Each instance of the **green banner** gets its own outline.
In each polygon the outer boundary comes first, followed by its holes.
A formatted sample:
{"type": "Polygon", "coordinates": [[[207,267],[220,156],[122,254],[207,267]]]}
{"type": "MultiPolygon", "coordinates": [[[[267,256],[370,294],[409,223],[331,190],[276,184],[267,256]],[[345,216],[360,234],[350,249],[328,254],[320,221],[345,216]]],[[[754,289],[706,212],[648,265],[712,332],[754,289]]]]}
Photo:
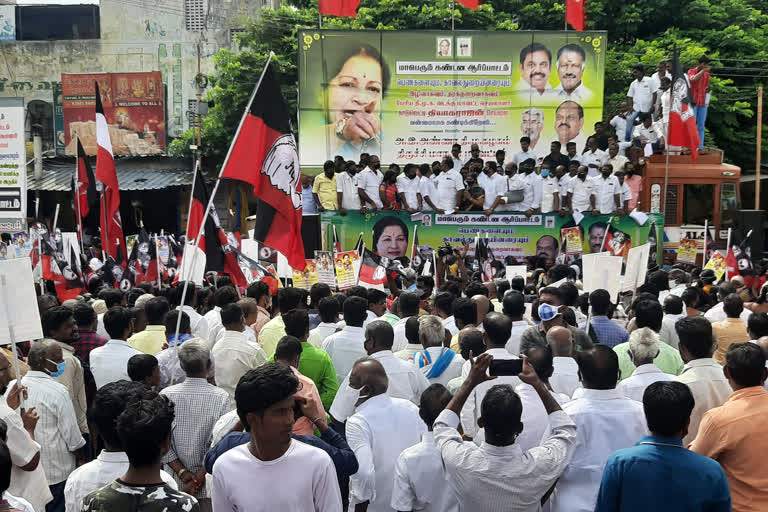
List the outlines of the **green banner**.
{"type": "MultiPolygon", "coordinates": [[[[456,247],[466,241],[470,243],[472,255],[477,234],[487,239],[494,258],[511,264],[511,257],[521,264],[525,258],[535,256],[554,261],[563,249],[563,238],[561,229],[576,226],[571,216],[561,217],[557,214],[537,214],[527,218],[521,213],[495,214],[488,217],[482,214],[466,213],[447,215],[425,212],[418,221],[405,212],[379,211],[362,214],[355,211],[343,216],[336,211],[327,211],[320,214],[325,247],[332,248],[334,227],[343,251],[353,249],[361,233],[366,247],[380,255],[392,258],[410,255],[415,230],[419,247],[436,249],[447,242],[456,247]]],[[[577,227],[581,233],[581,253],[598,253],[605,237],[605,249],[617,255],[625,255],[629,248],[638,246],[650,241],[656,248],[652,255],[652,261],[660,261],[662,244],[654,242],[663,240],[663,214],[649,214],[646,222],[641,226],[631,217],[586,214],[577,227]],[[611,233],[606,237],[606,229],[611,233]]],[[[579,259],[580,254],[570,254],[567,260],[579,259]]]]}
{"type": "MultiPolygon", "coordinates": [[[[482,159],[492,159],[499,148],[510,156],[519,150],[519,140],[524,134],[532,139],[532,149],[540,158],[548,154],[550,141],[575,142],[580,152],[595,122],[602,120],[603,79],[607,40],[605,32],[372,31],[301,30],[299,34],[299,153],[302,166],[318,166],[337,155],[357,161],[361,152],[380,155],[383,163],[433,162],[450,153],[452,144],[480,144],[482,159]]],[[[469,158],[469,147],[462,147],[461,159],[469,158]]]]}

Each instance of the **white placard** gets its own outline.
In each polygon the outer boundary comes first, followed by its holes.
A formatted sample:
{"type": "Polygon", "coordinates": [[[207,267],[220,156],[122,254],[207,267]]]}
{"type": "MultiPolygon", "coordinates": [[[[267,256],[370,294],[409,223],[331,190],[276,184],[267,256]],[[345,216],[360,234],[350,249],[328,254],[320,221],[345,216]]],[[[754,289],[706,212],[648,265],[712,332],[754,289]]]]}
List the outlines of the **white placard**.
{"type": "Polygon", "coordinates": [[[245,238],[241,240],[241,250],[244,255],[254,260],[255,261],[259,261],[259,245],[257,241],[250,239],[245,238]]]}
{"type": "Polygon", "coordinates": [[[622,291],[632,291],[644,284],[646,277],[651,245],[649,242],[640,246],[631,248],[628,253],[627,262],[622,288],[622,291]]]}
{"type": "MultiPolygon", "coordinates": [[[[2,180],[0,184],[0,212],[3,218],[14,219],[26,217],[27,178],[26,165],[25,132],[25,119],[24,100],[20,98],[1,98],[0,103],[0,147],[0,161],[2,165],[2,180]]],[[[0,37],[5,31],[3,28],[0,37]]]]}
{"type": "Polygon", "coordinates": [[[292,278],[293,274],[293,270],[289,263],[287,259],[283,254],[276,250],[277,254],[277,269],[278,277],[283,278],[292,278]]]}
{"type": "MultiPolygon", "coordinates": [[[[75,254],[79,254],[80,250],[78,238],[76,232],[61,232],[62,240],[63,254],[66,260],[70,265],[72,264],[71,259],[72,252],[70,248],[74,246],[74,250],[75,254]]],[[[78,264],[79,267],[79,261],[78,264]]]]}
{"type": "Polygon", "coordinates": [[[511,283],[513,278],[518,277],[522,277],[525,282],[527,279],[527,265],[516,265],[514,266],[505,266],[505,275],[507,279],[511,283]]]}
{"type": "Polygon", "coordinates": [[[621,288],[621,272],[624,259],[620,256],[612,256],[606,253],[599,253],[588,259],[589,263],[582,260],[585,272],[585,279],[590,280],[584,283],[584,291],[590,293],[595,290],[600,289],[604,289],[609,292],[612,302],[616,303],[618,300],[618,295],[621,288]],[[589,265],[589,272],[587,275],[587,268],[589,265]]]}
{"type": "Polygon", "coordinates": [[[4,308],[0,313],[5,317],[5,321],[0,322],[0,345],[7,345],[11,344],[9,326],[13,326],[15,343],[41,339],[43,335],[32,273],[31,261],[28,257],[0,261],[0,301],[5,303],[4,308]]]}
{"type": "Polygon", "coordinates": [[[583,291],[588,293],[597,288],[593,284],[597,279],[597,275],[601,270],[599,267],[599,258],[603,255],[610,255],[609,251],[608,252],[596,253],[584,254],[582,257],[582,275],[583,291]]]}
{"type": "Polygon", "coordinates": [[[188,280],[193,282],[197,285],[203,286],[206,262],[206,256],[205,252],[191,244],[185,244],[182,258],[181,267],[179,270],[180,276],[180,281],[184,281],[188,280]]]}

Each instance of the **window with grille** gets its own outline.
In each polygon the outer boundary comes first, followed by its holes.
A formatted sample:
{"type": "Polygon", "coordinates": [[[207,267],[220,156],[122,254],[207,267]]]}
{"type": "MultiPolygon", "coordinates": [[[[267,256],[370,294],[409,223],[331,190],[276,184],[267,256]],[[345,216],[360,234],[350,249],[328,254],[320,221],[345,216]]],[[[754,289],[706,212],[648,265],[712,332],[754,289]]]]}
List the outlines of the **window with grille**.
{"type": "Polygon", "coordinates": [[[187,115],[188,117],[189,127],[193,127],[196,126],[197,103],[196,99],[188,99],[188,108],[187,115]]]}
{"type": "Polygon", "coordinates": [[[664,225],[675,225],[679,224],[677,216],[679,191],[679,185],[668,185],[665,203],[664,204],[664,225]]]}
{"type": "Polygon", "coordinates": [[[184,0],[185,10],[185,24],[186,30],[193,31],[202,31],[205,27],[205,9],[204,0],[184,0]]]}

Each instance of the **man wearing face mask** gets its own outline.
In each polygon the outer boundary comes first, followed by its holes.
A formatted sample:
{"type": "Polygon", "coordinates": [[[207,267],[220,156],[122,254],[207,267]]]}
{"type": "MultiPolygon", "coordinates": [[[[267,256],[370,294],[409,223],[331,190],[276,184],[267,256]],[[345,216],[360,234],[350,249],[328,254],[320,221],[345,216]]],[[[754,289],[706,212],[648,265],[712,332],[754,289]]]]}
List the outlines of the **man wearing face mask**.
{"type": "Polygon", "coordinates": [[[536,163],[534,159],[527,159],[520,166],[523,173],[522,179],[530,186],[526,188],[524,203],[525,208],[524,211],[526,217],[530,217],[540,209],[542,198],[542,177],[535,173],[534,170],[536,163]]]}
{"type": "Polygon", "coordinates": [[[558,177],[556,177],[549,167],[552,164],[544,163],[541,168],[542,188],[541,213],[559,212],[560,208],[560,198],[558,177]]]}
{"type": "Polygon", "coordinates": [[[624,212],[621,201],[621,187],[617,178],[612,175],[613,169],[609,164],[605,164],[600,168],[601,175],[593,180],[594,184],[593,193],[595,200],[593,206],[593,215],[618,213],[619,216],[623,216],[624,212]]]}
{"type": "Polygon", "coordinates": [[[631,194],[627,207],[629,212],[635,209],[641,210],[640,197],[640,192],[642,188],[643,180],[640,169],[637,164],[630,161],[626,163],[624,167],[625,173],[624,183],[628,186],[631,194]]]}
{"type": "MultiPolygon", "coordinates": [[[[411,363],[397,358],[392,352],[394,333],[392,326],[388,322],[381,320],[377,320],[368,324],[365,330],[365,336],[364,347],[369,358],[378,361],[383,367],[389,380],[389,385],[386,389],[386,393],[391,397],[409,400],[414,403],[418,403],[422,392],[429,386],[429,382],[419,369],[411,363]]],[[[329,411],[332,417],[342,423],[353,414],[358,392],[350,382],[352,372],[349,373],[340,386],[329,411]]]]}
{"type": "Polygon", "coordinates": [[[539,302],[538,313],[541,323],[528,328],[521,336],[520,351],[524,352],[532,346],[544,346],[548,344],[546,337],[547,332],[554,326],[564,327],[570,330],[573,338],[574,346],[581,350],[591,348],[593,344],[587,333],[575,327],[569,325],[563,318],[562,313],[568,308],[562,304],[562,295],[560,289],[553,287],[545,287],[539,291],[539,302]]]}
{"type": "Polygon", "coordinates": [[[87,408],[84,381],[84,374],[81,361],[75,354],[73,344],[79,340],[79,332],[71,309],[61,306],[46,311],[41,318],[44,336],[61,347],[66,367],[64,371],[60,376],[56,377],[56,381],[65,386],[68,392],[78,420],[78,425],[81,432],[87,434],[88,430],[86,415],[87,408]]]}
{"type": "Polygon", "coordinates": [[[354,161],[347,161],[343,166],[344,172],[338,173],[335,177],[336,181],[337,201],[339,208],[339,213],[346,216],[347,210],[359,210],[361,206],[360,199],[358,192],[358,184],[357,167],[354,161]]]}
{"type": "MultiPolygon", "coordinates": [[[[85,458],[82,449],[86,443],[78,426],[75,411],[65,386],[55,381],[55,378],[63,374],[66,368],[61,347],[51,340],[43,340],[33,343],[28,356],[29,371],[20,383],[27,388],[27,399],[24,404],[45,420],[40,422],[34,428],[35,441],[41,446],[40,460],[53,500],[47,506],[45,510],[64,511],[64,489],[67,478],[76,467],[77,461],[85,458]]],[[[8,389],[13,390],[15,380],[8,384],[8,389]]],[[[6,392],[6,400],[11,392],[6,392]]]]}
{"type": "Polygon", "coordinates": [[[526,187],[526,183],[522,180],[522,175],[518,174],[516,162],[508,162],[504,167],[505,178],[504,191],[502,195],[502,201],[496,209],[500,211],[520,211],[523,205],[523,201],[517,202],[509,202],[509,193],[520,194],[524,196],[524,191],[526,187]]]}
{"type": "Polygon", "coordinates": [[[350,503],[355,505],[355,511],[380,512],[390,512],[395,464],[399,455],[403,450],[419,443],[426,427],[420,418],[418,407],[407,400],[388,396],[387,390],[392,381],[381,362],[366,357],[356,362],[349,376],[350,397],[355,399],[353,404],[354,412],[346,423],[347,442],[357,458],[359,466],[358,472],[350,477],[350,503]]]}
{"type": "Polygon", "coordinates": [[[380,170],[380,161],[378,156],[374,155],[370,157],[368,165],[359,173],[357,189],[359,195],[361,206],[361,214],[366,209],[366,205],[370,205],[370,210],[375,211],[383,207],[379,192],[379,187],[383,180],[383,175],[380,170]]]}
{"type": "Polygon", "coordinates": [[[486,216],[490,216],[502,202],[501,196],[506,190],[506,181],[504,177],[497,172],[497,166],[495,161],[487,161],[482,173],[478,177],[478,184],[484,189],[484,199],[483,208],[486,216]]]}
{"type": "MultiPolygon", "coordinates": [[[[555,176],[557,180],[557,184],[559,197],[559,212],[563,217],[567,212],[567,203],[568,187],[571,180],[572,176],[566,172],[567,167],[560,165],[555,168],[555,176]]],[[[573,175],[574,177],[577,173],[578,164],[574,163],[574,170],[573,175]]]]}
{"type": "Polygon", "coordinates": [[[592,180],[587,177],[587,166],[579,166],[576,177],[570,179],[568,186],[568,192],[567,201],[569,214],[573,215],[574,211],[581,213],[594,209],[594,198],[593,193],[594,185],[592,180]]]}
{"type": "Polygon", "coordinates": [[[420,191],[420,177],[417,176],[418,167],[414,164],[406,164],[403,174],[397,177],[397,189],[401,196],[402,208],[411,213],[422,210],[422,197],[420,191]]]}
{"type": "Polygon", "coordinates": [[[337,187],[335,173],[335,165],[332,160],[328,160],[324,163],[323,174],[316,176],[313,185],[312,194],[319,211],[334,210],[338,209],[337,194],[337,187]]]}

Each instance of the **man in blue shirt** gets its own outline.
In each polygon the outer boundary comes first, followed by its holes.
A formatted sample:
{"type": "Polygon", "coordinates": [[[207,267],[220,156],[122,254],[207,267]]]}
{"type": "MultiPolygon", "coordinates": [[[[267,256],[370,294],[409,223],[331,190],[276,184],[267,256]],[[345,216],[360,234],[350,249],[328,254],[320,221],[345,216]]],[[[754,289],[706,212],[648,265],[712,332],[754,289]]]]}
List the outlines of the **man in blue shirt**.
{"type": "Polygon", "coordinates": [[[604,470],[595,512],[645,512],[655,510],[668,510],[678,512],[726,512],[731,510],[730,488],[724,472],[717,462],[688,450],[681,443],[687,432],[694,401],[691,391],[685,384],[674,381],[660,381],[650,385],[644,393],[643,404],[650,436],[645,436],[633,447],[616,451],[608,460],[604,470]]]}
{"type": "Polygon", "coordinates": [[[617,345],[628,341],[629,335],[626,329],[611,320],[608,316],[612,309],[609,291],[602,289],[597,289],[590,294],[589,301],[591,308],[591,323],[590,321],[591,333],[594,341],[612,348],[617,345]]]}

